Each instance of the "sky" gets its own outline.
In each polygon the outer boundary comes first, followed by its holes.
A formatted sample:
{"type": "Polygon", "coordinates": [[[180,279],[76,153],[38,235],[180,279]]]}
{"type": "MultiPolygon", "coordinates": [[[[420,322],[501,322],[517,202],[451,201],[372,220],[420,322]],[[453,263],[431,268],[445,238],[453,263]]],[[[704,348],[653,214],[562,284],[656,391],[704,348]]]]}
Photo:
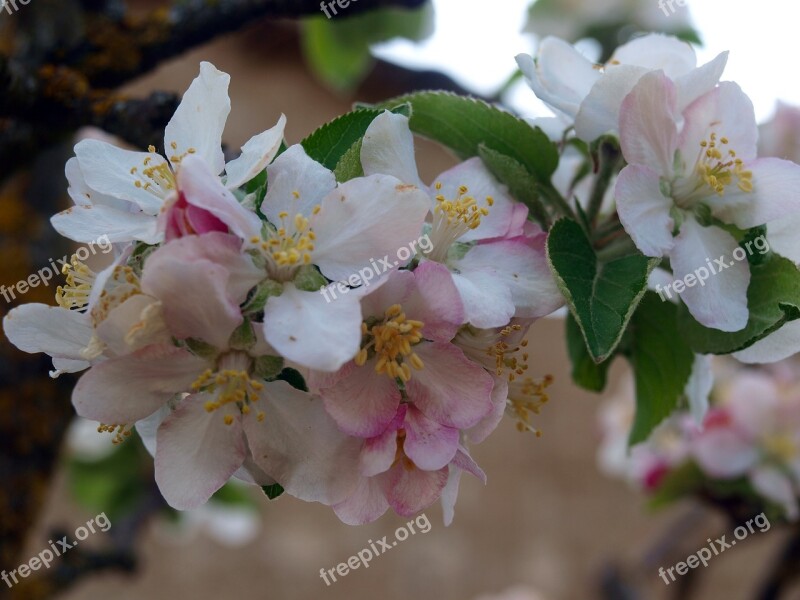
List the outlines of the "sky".
{"type": "MultiPolygon", "coordinates": [[[[738,8],[728,4],[724,10],[718,0],[689,0],[687,8],[677,10],[690,10],[695,23],[705,42],[705,47],[698,49],[699,63],[705,63],[724,50],[732,51],[723,80],[735,80],[753,100],[759,121],[765,120],[772,114],[777,98],[800,106],[800,77],[793,60],[800,55],[800,37],[797,24],[800,20],[800,4],[786,0],[759,0],[757,12],[751,4],[738,8]]],[[[513,57],[522,52],[535,53],[536,37],[521,33],[529,0],[497,0],[491,4],[490,15],[486,14],[487,4],[460,0],[434,0],[436,12],[436,32],[432,38],[420,45],[400,40],[379,46],[374,50],[378,56],[412,67],[434,68],[448,74],[469,89],[484,94],[493,94],[517,68],[513,57]]],[[[545,116],[549,112],[522,83],[509,95],[512,107],[526,116],[545,116]]]]}

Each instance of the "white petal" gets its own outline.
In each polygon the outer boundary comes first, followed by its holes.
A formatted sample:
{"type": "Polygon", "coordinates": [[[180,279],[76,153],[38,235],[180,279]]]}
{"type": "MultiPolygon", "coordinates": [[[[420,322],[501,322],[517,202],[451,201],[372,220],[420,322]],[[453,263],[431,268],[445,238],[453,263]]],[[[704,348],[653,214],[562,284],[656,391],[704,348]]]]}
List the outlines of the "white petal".
{"type": "Polygon", "coordinates": [[[163,496],[172,507],[181,510],[193,509],[205,503],[242,465],[246,456],[246,446],[243,434],[241,415],[234,415],[231,408],[208,412],[203,405],[212,398],[207,394],[198,394],[182,400],[176,409],[166,418],[158,429],[155,462],[155,479],[163,496]],[[224,420],[227,415],[234,419],[228,426],[224,420]]]}
{"type": "Polygon", "coordinates": [[[588,94],[592,86],[602,75],[595,69],[593,63],[582,55],[572,46],[557,38],[547,37],[540,44],[536,61],[527,55],[521,54],[516,57],[517,62],[531,88],[538,97],[551,107],[574,119],[578,112],[581,103],[588,94]]]}
{"type": "Polygon", "coordinates": [[[323,198],[337,188],[334,174],[322,165],[309,157],[302,146],[298,144],[290,147],[268,167],[268,190],[261,209],[269,221],[278,226],[281,221],[279,214],[286,211],[292,218],[299,213],[309,218],[314,208],[322,203],[323,198]]]}
{"type": "Polygon", "coordinates": [[[695,355],[692,371],[689,379],[683,392],[688,399],[690,411],[697,425],[701,426],[709,409],[709,400],[714,382],[714,374],[712,368],[712,361],[710,356],[695,355]]]}
{"type": "MultiPolygon", "coordinates": [[[[667,76],[673,79],[689,72],[696,67],[696,53],[690,44],[675,37],[656,33],[637,38],[621,46],[614,52],[611,61],[617,61],[625,65],[633,65],[643,67],[649,70],[663,70],[667,76]]],[[[611,65],[608,69],[613,70],[615,66],[611,65]]]]}
{"type": "Polygon", "coordinates": [[[645,256],[661,257],[669,253],[674,245],[673,233],[674,221],[670,215],[672,201],[664,196],[660,190],[660,177],[656,172],[648,168],[629,164],[620,174],[615,191],[618,214],[625,229],[645,256]]]}
{"type": "MultiPolygon", "coordinates": [[[[440,194],[449,200],[459,197],[459,188],[464,185],[468,190],[468,196],[474,197],[479,207],[488,207],[487,198],[491,197],[494,201],[489,210],[489,214],[481,219],[480,225],[459,238],[460,243],[504,237],[508,234],[511,224],[516,203],[508,193],[507,187],[496,180],[486,167],[480,158],[475,157],[462,163],[440,175],[435,182],[443,184],[440,191],[432,190],[432,196],[440,194]]],[[[438,203],[432,198],[431,207],[438,203]]]]}
{"type": "Polygon", "coordinates": [[[253,137],[243,146],[241,156],[227,163],[225,170],[227,175],[226,186],[230,189],[234,189],[248,182],[264,170],[277,154],[283,140],[286,121],[286,117],[282,114],[277,124],[272,128],[253,137]]]}
{"type": "Polygon", "coordinates": [[[76,206],[55,215],[51,219],[51,225],[63,236],[81,243],[90,243],[106,235],[111,243],[122,243],[137,240],[152,245],[160,243],[163,239],[163,233],[158,232],[157,217],[142,213],[132,213],[100,204],[95,205],[76,206]]]}
{"type": "Polygon", "coordinates": [[[620,65],[608,71],[598,80],[582,103],[575,120],[575,132],[580,139],[590,142],[609,132],[617,132],[619,128],[620,109],[625,98],[634,88],[641,78],[649,71],[645,68],[627,65],[620,65]]]}
{"type": "Polygon", "coordinates": [[[311,225],[317,235],[316,248],[313,254],[313,261],[328,278],[335,281],[345,280],[388,254],[390,261],[400,264],[397,253],[418,240],[429,206],[429,199],[426,193],[415,187],[403,184],[393,177],[376,175],[352,180],[343,184],[323,200],[320,212],[311,219],[311,225]]]}
{"type": "Polygon", "coordinates": [[[360,347],[362,314],[358,295],[354,293],[342,296],[330,302],[319,292],[308,292],[299,290],[292,284],[287,284],[281,296],[269,298],[265,308],[264,321],[264,333],[266,340],[286,358],[307,367],[327,372],[337,371],[357,354],[360,347]]]}
{"type": "Polygon", "coordinates": [[[68,193],[77,206],[100,205],[105,205],[122,210],[129,211],[133,206],[130,202],[107,195],[99,193],[89,187],[86,182],[77,157],[72,157],[67,162],[65,169],[65,173],[68,183],[68,193]]]}
{"type": "Polygon", "coordinates": [[[180,161],[172,157],[182,157],[192,149],[211,166],[215,174],[221,173],[225,166],[224,157],[221,147],[222,134],[231,108],[228,92],[230,76],[218,70],[209,62],[202,62],[199,75],[190,86],[165,130],[165,151],[176,169],[180,161]]]}
{"type": "Polygon", "coordinates": [[[86,314],[58,307],[49,306],[42,304],[25,304],[11,310],[3,320],[3,328],[6,336],[11,343],[25,353],[46,353],[53,357],[74,360],[82,360],[81,352],[90,342],[93,332],[90,320],[86,314]]]}
{"type": "Polygon", "coordinates": [[[364,137],[361,153],[361,159],[365,175],[392,175],[404,183],[414,185],[421,189],[425,187],[420,179],[416,163],[413,135],[409,127],[408,117],[386,111],[373,121],[368,128],[364,137]]]}
{"type": "Polygon", "coordinates": [[[676,281],[691,274],[698,281],[681,293],[681,298],[695,319],[705,326],[728,332],[741,331],[747,324],[749,316],[747,297],[747,292],[751,277],[747,261],[737,261],[732,258],[734,252],[739,246],[731,234],[715,226],[703,227],[693,218],[687,218],[675,240],[675,246],[670,254],[671,264],[676,281]],[[714,274],[709,274],[701,284],[699,280],[703,273],[696,273],[701,269],[708,271],[708,262],[722,257],[729,267],[714,274]]]}
{"type": "Polygon", "coordinates": [[[726,67],[729,53],[727,51],[720,54],[714,59],[708,63],[676,78],[675,82],[678,90],[678,109],[681,113],[690,105],[699,98],[712,90],[718,83],[726,67]]]}
{"type": "MultiPolygon", "coordinates": [[[[772,250],[778,254],[791,260],[795,263],[800,263],[800,238],[797,234],[800,229],[800,214],[787,215],[779,219],[771,221],[767,223],[767,241],[772,250]]],[[[757,252],[761,253],[762,248],[757,248],[757,252]]]]}
{"type": "Polygon", "coordinates": [[[733,357],[744,363],[751,364],[767,364],[781,361],[794,355],[800,351],[800,321],[792,321],[784,325],[778,330],[744,350],[734,353],[733,357]]]}
{"type": "Polygon", "coordinates": [[[128,151],[98,140],[86,139],[75,145],[75,152],[87,184],[99,193],[132,202],[147,214],[157,215],[163,205],[164,200],[171,191],[169,184],[157,185],[155,181],[145,176],[143,172],[148,168],[158,168],[169,169],[166,160],[158,154],[128,151]],[[138,180],[140,186],[135,185],[138,180]]]}
{"type": "Polygon", "coordinates": [[[800,510],[797,495],[791,481],[786,475],[776,468],[762,467],[757,469],[751,474],[750,479],[752,484],[758,493],[764,496],[768,499],[781,505],[784,509],[788,519],[794,521],[800,516],[800,510]]]}

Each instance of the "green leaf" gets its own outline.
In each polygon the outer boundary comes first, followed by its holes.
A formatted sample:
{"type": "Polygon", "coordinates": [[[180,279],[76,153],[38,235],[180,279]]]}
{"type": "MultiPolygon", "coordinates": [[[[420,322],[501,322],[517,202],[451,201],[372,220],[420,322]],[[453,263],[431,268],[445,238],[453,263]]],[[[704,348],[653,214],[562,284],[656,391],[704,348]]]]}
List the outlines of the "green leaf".
{"type": "Polygon", "coordinates": [[[608,371],[613,361],[613,357],[598,365],[587,351],[586,344],[577,321],[569,314],[566,320],[566,332],[568,352],[572,366],[572,378],[574,383],[586,390],[599,393],[604,391],[607,383],[608,371]]]}
{"type": "Polygon", "coordinates": [[[295,388],[305,392],[309,391],[304,378],[300,372],[287,366],[276,379],[281,381],[285,381],[295,388]]]}
{"type": "Polygon", "coordinates": [[[602,261],[598,257],[583,229],[576,221],[564,218],[556,222],[550,231],[547,244],[548,260],[562,291],[579,326],[591,356],[596,363],[600,364],[609,358],[619,343],[634,311],[645,292],[649,274],[659,261],[647,258],[634,249],[627,250],[623,255],[602,261]]]}
{"type": "Polygon", "coordinates": [[[386,8],[340,18],[332,10],[347,11],[334,4],[334,8],[328,8],[330,19],[322,15],[308,19],[304,22],[302,43],[305,56],[313,72],[327,85],[338,91],[348,91],[357,86],[368,73],[374,62],[370,49],[371,45],[400,37],[417,41],[424,39],[432,32],[433,14],[431,5],[427,4],[419,9],[386,8]]]}
{"type": "Polygon", "coordinates": [[[122,444],[115,447],[111,454],[96,460],[70,458],[67,463],[67,471],[70,491],[77,502],[86,509],[95,512],[105,512],[112,521],[134,512],[139,504],[143,500],[146,487],[151,484],[152,476],[150,466],[152,462],[135,432],[122,444]]]}
{"type": "Polygon", "coordinates": [[[262,489],[265,494],[270,500],[274,500],[283,494],[285,490],[280,484],[276,483],[268,486],[262,486],[262,489]]]}
{"type": "Polygon", "coordinates": [[[409,103],[412,108],[410,126],[413,132],[443,144],[463,159],[479,156],[481,146],[517,161],[541,184],[551,186],[550,179],[558,165],[559,158],[556,144],[550,141],[545,133],[510,113],[483,101],[446,92],[417,92],[384,102],[381,107],[390,108],[402,103],[409,103]]]}
{"type": "Polygon", "coordinates": [[[334,171],[337,182],[343,183],[355,178],[364,176],[364,172],[361,160],[361,152],[363,144],[363,138],[359,138],[341,158],[334,171]]]}
{"type": "Polygon", "coordinates": [[[642,300],[631,322],[631,340],[630,361],[634,371],[636,390],[636,418],[630,438],[631,445],[645,441],[656,427],[674,411],[683,397],[685,388],[691,374],[694,361],[694,353],[687,343],[679,334],[677,328],[677,306],[670,302],[661,300],[657,294],[649,291],[642,300]]]}
{"type": "Polygon", "coordinates": [[[226,484],[211,496],[210,500],[227,506],[246,508],[256,508],[253,495],[249,492],[251,488],[247,488],[240,485],[228,483],[226,484]]]}
{"type": "Polygon", "coordinates": [[[254,370],[255,375],[266,380],[271,380],[279,376],[284,369],[284,361],[283,357],[277,356],[262,356],[255,359],[254,370]]]}
{"type": "Polygon", "coordinates": [[[762,264],[751,264],[751,282],[747,292],[750,316],[747,326],[741,331],[731,333],[705,327],[697,322],[691,315],[683,303],[679,312],[679,323],[680,333],[698,354],[728,354],[745,349],[777,330],[788,322],[800,318],[800,272],[793,262],[778,255],[773,254],[762,264]]]}
{"type": "Polygon", "coordinates": [[[479,148],[479,154],[487,167],[495,177],[507,185],[512,195],[519,201],[528,206],[534,219],[545,228],[549,228],[549,217],[537,191],[538,183],[535,177],[531,175],[521,163],[510,157],[481,144],[479,148]]]}
{"type": "Polygon", "coordinates": [[[330,170],[335,170],[339,162],[355,143],[362,139],[372,121],[383,112],[382,110],[361,108],[341,116],[318,129],[305,139],[301,143],[309,156],[330,170]]]}

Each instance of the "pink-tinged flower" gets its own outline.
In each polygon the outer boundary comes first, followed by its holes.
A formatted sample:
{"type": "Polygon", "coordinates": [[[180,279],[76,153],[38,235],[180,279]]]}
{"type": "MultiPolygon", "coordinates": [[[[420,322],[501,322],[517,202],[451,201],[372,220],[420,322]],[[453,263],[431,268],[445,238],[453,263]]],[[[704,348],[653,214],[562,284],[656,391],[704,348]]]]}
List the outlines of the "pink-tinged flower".
{"type": "Polygon", "coordinates": [[[158,326],[160,306],[155,299],[142,294],[138,279],[131,268],[124,265],[130,254],[129,250],[121,254],[103,271],[96,273],[74,256],[65,271],[67,284],[58,287],[56,298],[58,305],[28,304],[15,308],[5,317],[3,325],[6,336],[20,350],[30,353],[45,353],[53,358],[54,370],[50,375],[55,378],[64,373],[80,372],[105,359],[129,353],[152,343],[170,340],[164,329],[158,326]]]}
{"type": "Polygon", "coordinates": [[[738,374],[721,391],[722,403],[711,411],[706,420],[704,429],[696,434],[691,441],[692,456],[709,476],[724,479],[747,477],[758,493],[782,506],[791,520],[800,517],[798,498],[800,493],[800,405],[797,401],[798,386],[796,381],[782,382],[766,372],[745,371],[738,374]]]}
{"type": "MultiPolygon", "coordinates": [[[[67,162],[66,173],[70,186],[69,192],[76,206],[52,217],[53,226],[64,236],[79,242],[88,243],[105,234],[114,243],[139,240],[149,244],[157,244],[163,240],[164,231],[158,222],[159,213],[178,199],[178,190],[183,190],[181,174],[186,160],[192,158],[201,162],[218,184],[229,190],[236,189],[259,174],[278,152],[283,136],[285,117],[281,116],[276,126],[254,137],[243,146],[241,156],[225,164],[220,140],[230,109],[228,90],[230,77],[207,62],[202,62],[199,75],[192,83],[166,129],[164,143],[168,158],[161,157],[152,146],[146,153],[125,150],[99,140],[83,140],[75,146],[76,157],[67,162]],[[224,169],[224,180],[219,178],[224,169]]],[[[186,199],[191,205],[195,197],[187,192],[186,199]]]]}
{"type": "Polygon", "coordinates": [[[756,159],[757,131],[752,103],[736,84],[727,82],[695,101],[682,114],[678,88],[663,72],[657,71],[644,76],[624,102],[620,121],[623,153],[629,164],[621,173],[616,188],[617,205],[620,219],[640,250],[649,257],[669,257],[675,278],[679,280],[721,258],[725,264],[702,285],[687,287],[681,297],[694,317],[703,325],[726,331],[740,331],[748,321],[747,293],[750,277],[749,263],[732,259],[739,244],[729,232],[710,223],[710,216],[743,229],[759,226],[800,211],[800,166],[774,158],[756,159]]]}
{"type": "Polygon", "coordinates": [[[140,282],[133,277],[128,297],[116,311],[129,306],[133,315],[146,315],[147,308],[158,307],[149,318],[104,332],[110,322],[106,318],[96,330],[98,352],[150,332],[160,332],[160,339],[132,352],[118,354],[93,366],[77,383],[72,399],[78,415],[103,423],[102,428],[122,436],[135,423],[160,411],[163,419],[157,431],[156,480],[167,502],[182,510],[200,505],[244,465],[248,452],[243,432],[265,417],[257,404],[262,397],[284,393],[281,386],[259,382],[255,372],[257,358],[274,353],[255,332],[248,343],[231,337],[245,322],[238,307],[261,277],[261,272],[241,250],[237,237],[214,232],[201,236],[184,237],[167,244],[148,256],[140,282]],[[175,347],[172,339],[185,340],[185,346],[175,347]],[[175,410],[165,416],[164,405],[175,410]],[[196,354],[188,348],[200,348],[196,354]],[[180,401],[182,394],[192,393],[180,401]]]}
{"type": "Polygon", "coordinates": [[[493,409],[484,419],[464,434],[468,442],[477,444],[485,440],[499,424],[503,416],[507,415],[516,420],[518,430],[522,432],[528,431],[540,436],[541,432],[532,424],[532,419],[550,399],[546,391],[554,379],[549,374],[540,380],[533,379],[530,372],[527,335],[533,322],[529,319],[514,319],[504,328],[480,329],[470,326],[462,327],[453,343],[461,348],[466,356],[482,366],[493,375],[495,382],[492,397],[493,409]]]}
{"type": "Polygon", "coordinates": [[[264,313],[264,334],[268,342],[285,357],[307,367],[328,372],[336,371],[353,358],[360,348],[362,315],[359,299],[366,289],[354,290],[331,301],[319,291],[320,283],[310,286],[300,281],[311,265],[317,266],[323,275],[333,281],[345,280],[387,255],[396,255],[397,251],[418,238],[427,210],[427,198],[421,191],[390,176],[380,175],[359,178],[337,185],[333,173],[308,157],[300,145],[288,149],[268,169],[269,186],[261,210],[268,220],[265,237],[258,232],[249,240],[251,251],[259,253],[267,277],[278,292],[268,299],[264,313]]]}
{"type": "Polygon", "coordinates": [[[491,410],[492,378],[482,366],[471,361],[451,342],[463,320],[463,307],[447,270],[437,263],[425,262],[414,271],[393,271],[382,286],[363,298],[362,344],[354,359],[334,374],[312,374],[310,384],[324,399],[326,408],[344,433],[365,438],[380,435],[393,420],[403,399],[412,403],[428,418],[444,426],[456,429],[467,429],[477,424],[491,410]]]}
{"type": "Polygon", "coordinates": [[[415,160],[413,137],[406,117],[386,112],[373,121],[364,138],[361,157],[365,173],[387,173],[407,182],[427,189],[430,209],[429,222],[425,230],[430,240],[430,249],[425,249],[421,257],[447,266],[465,307],[467,322],[482,328],[505,326],[513,316],[534,318],[550,314],[564,304],[563,296],[558,289],[546,261],[544,247],[546,236],[535,224],[527,222],[528,209],[509,196],[505,187],[497,182],[478,158],[471,159],[440,175],[432,187],[425,188],[419,178],[415,160]]]}
{"type": "MultiPolygon", "coordinates": [[[[358,525],[374,521],[390,507],[401,516],[411,516],[429,506],[441,497],[451,478],[451,473],[468,470],[485,481],[485,476],[460,445],[458,430],[438,423],[428,418],[412,404],[400,404],[387,427],[382,433],[363,442],[357,470],[361,478],[350,496],[333,507],[340,519],[347,524],[358,525]]],[[[450,496],[446,500],[451,519],[458,482],[456,473],[448,491],[450,496]]]]}
{"type": "Polygon", "coordinates": [[[673,37],[660,34],[651,34],[636,39],[618,48],[608,63],[599,68],[576,49],[562,40],[551,37],[545,38],[540,45],[538,58],[522,54],[516,57],[518,64],[535,94],[569,123],[574,123],[576,135],[589,143],[607,133],[617,133],[619,126],[620,108],[625,98],[645,74],[659,70],[673,81],[677,91],[678,108],[681,112],[698,98],[712,89],[719,81],[727,62],[727,52],[721,54],[712,61],[698,68],[696,54],[690,45],[673,37]]]}

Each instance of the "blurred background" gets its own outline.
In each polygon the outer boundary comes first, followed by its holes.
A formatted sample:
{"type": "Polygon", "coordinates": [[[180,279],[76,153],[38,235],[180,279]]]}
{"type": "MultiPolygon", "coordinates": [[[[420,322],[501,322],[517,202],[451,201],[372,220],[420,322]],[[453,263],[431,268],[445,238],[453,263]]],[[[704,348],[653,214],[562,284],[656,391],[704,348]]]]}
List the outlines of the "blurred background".
{"type": "MultiPolygon", "coordinates": [[[[49,380],[47,360],[22,354],[0,338],[0,569],[10,570],[103,511],[113,527],[57,560],[50,570],[10,590],[0,583],[0,597],[84,599],[114,598],[363,599],[504,600],[680,597],[657,576],[658,567],[672,565],[730,528],[722,516],[688,501],[656,514],[648,510],[642,495],[600,473],[595,459],[600,439],[597,415],[602,399],[579,390],[571,382],[561,319],[537,322],[530,336],[531,366],[541,375],[555,376],[549,402],[537,422],[543,438],[518,433],[509,421],[472,454],[490,478],[487,487],[470,478],[463,479],[454,525],[445,529],[438,504],[425,511],[433,526],[329,587],[318,576],[405,523],[391,514],[361,529],[344,526],[328,508],[283,497],[269,502],[258,489],[228,487],[203,510],[180,515],[167,510],[152,481],[152,461],[135,438],[117,448],[91,424],[74,422],[68,396],[75,379],[49,380]]],[[[157,145],[177,100],[205,59],[231,75],[232,111],[223,141],[231,151],[287,114],[287,142],[295,143],[327,121],[349,110],[355,101],[376,101],[417,89],[447,89],[501,102],[527,118],[548,114],[515,73],[515,54],[535,52],[537,40],[549,33],[565,37],[598,60],[642,30],[668,31],[699,43],[700,63],[729,48],[732,52],[726,78],[737,80],[753,99],[761,121],[772,115],[777,98],[800,105],[800,90],[791,67],[797,48],[795,8],[774,0],[761,0],[758,13],[697,0],[666,15],[655,0],[541,0],[534,10],[526,0],[504,0],[488,5],[457,0],[358,2],[346,17],[327,21],[314,2],[162,2],[102,0],[35,0],[0,10],[0,280],[9,286],[69,251],[48,224],[49,216],[69,205],[63,169],[77,135],[112,135],[133,146],[157,145]]],[[[703,573],[694,597],[712,599],[753,598],[766,564],[776,556],[786,535],[775,529],[716,559],[703,573]]],[[[421,142],[419,164],[428,180],[455,160],[435,145],[421,142]]],[[[53,303],[54,288],[29,291],[23,300],[53,303]]],[[[611,391],[628,376],[622,363],[612,368],[611,391]]],[[[0,317],[17,304],[1,301],[0,317]]]]}

